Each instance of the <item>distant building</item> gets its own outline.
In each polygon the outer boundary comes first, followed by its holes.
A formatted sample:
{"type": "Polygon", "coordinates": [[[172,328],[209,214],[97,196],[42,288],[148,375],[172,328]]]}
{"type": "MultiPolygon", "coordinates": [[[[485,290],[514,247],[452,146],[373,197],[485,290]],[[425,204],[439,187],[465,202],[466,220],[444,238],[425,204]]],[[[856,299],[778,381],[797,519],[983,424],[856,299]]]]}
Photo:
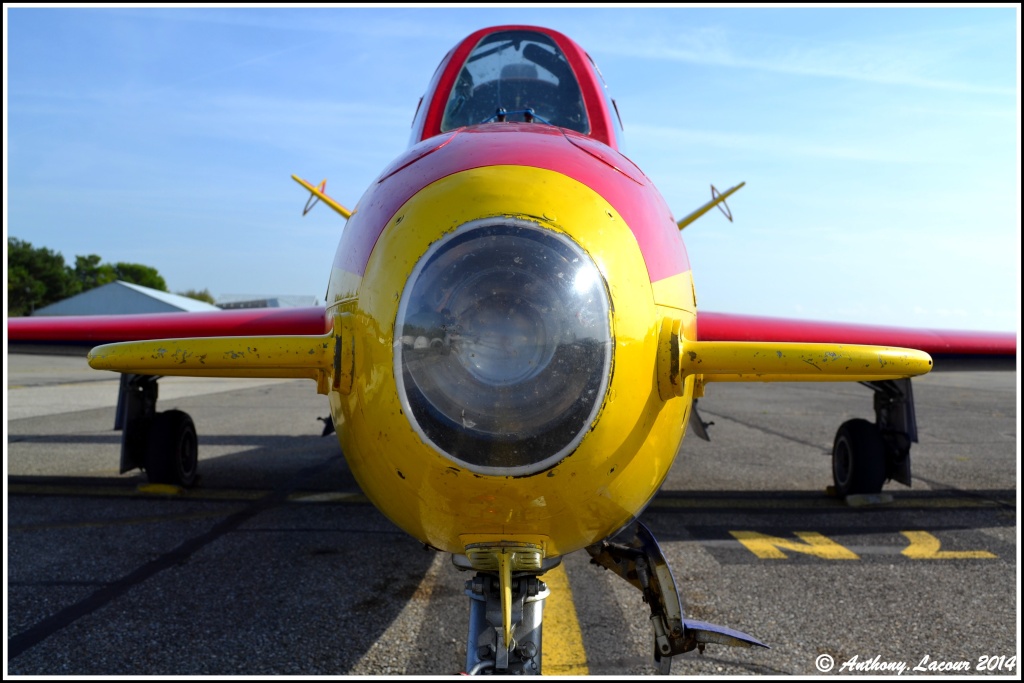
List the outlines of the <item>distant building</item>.
{"type": "Polygon", "coordinates": [[[316,296],[283,296],[261,295],[224,295],[217,298],[217,306],[222,309],[277,308],[302,307],[311,307],[320,304],[316,296]]]}
{"type": "Polygon", "coordinates": [[[108,315],[150,313],[214,311],[219,310],[217,306],[191,298],[121,281],[116,281],[92,289],[36,310],[33,316],[84,315],[108,315]]]}

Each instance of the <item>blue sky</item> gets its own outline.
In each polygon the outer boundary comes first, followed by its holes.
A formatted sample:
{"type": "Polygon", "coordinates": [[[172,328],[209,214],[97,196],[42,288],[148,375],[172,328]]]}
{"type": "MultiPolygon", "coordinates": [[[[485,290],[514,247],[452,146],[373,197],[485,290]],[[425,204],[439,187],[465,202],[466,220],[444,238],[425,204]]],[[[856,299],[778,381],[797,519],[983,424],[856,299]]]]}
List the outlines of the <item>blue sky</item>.
{"type": "Polygon", "coordinates": [[[382,168],[405,148],[416,103],[445,51],[476,28],[505,23],[541,24],[563,31],[587,49],[605,75],[625,121],[626,152],[657,185],[678,218],[708,199],[711,182],[722,189],[744,180],[748,185],[729,201],[735,223],[711,213],[684,231],[702,310],[923,327],[1010,330],[1019,329],[1020,261],[1019,14],[1015,7],[975,8],[517,8],[95,9],[5,7],[5,233],[61,252],[67,261],[86,254],[156,266],[173,291],[208,288],[213,294],[279,294],[323,296],[343,220],[324,206],[302,218],[306,194],[288,178],[293,172],[315,182],[327,177],[329,194],[351,208],[382,168]]]}

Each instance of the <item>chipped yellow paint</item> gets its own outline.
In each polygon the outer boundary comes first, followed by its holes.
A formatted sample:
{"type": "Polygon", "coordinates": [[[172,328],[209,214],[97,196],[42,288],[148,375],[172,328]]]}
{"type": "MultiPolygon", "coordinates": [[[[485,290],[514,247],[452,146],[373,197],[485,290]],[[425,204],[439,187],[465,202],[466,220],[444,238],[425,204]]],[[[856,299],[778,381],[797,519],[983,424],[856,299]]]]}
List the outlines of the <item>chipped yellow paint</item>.
{"type": "Polygon", "coordinates": [[[542,671],[543,675],[564,676],[582,676],[590,675],[580,625],[567,575],[563,564],[544,574],[542,578],[551,591],[549,597],[545,600],[542,662],[542,671]]]}
{"type": "Polygon", "coordinates": [[[88,361],[91,368],[141,374],[218,377],[318,378],[323,373],[335,374],[335,348],[341,337],[342,324],[336,320],[335,330],[325,335],[245,337],[219,337],[168,339],[100,345],[89,352],[88,361]]]}
{"type": "Polygon", "coordinates": [[[901,552],[905,556],[912,559],[997,559],[996,555],[984,550],[962,551],[940,551],[941,543],[937,537],[925,531],[901,531],[900,533],[907,538],[911,544],[901,552]]]}
{"type": "MultiPolygon", "coordinates": [[[[810,343],[738,342],[697,342],[680,337],[676,341],[680,358],[677,371],[683,377],[701,374],[704,382],[719,381],[769,382],[774,381],[868,381],[908,377],[924,374],[932,369],[932,359],[927,353],[911,349],[891,347],[810,343]]],[[[667,383],[675,387],[681,386],[681,379],[669,377],[667,383]]],[[[675,369],[670,366],[665,366],[668,373],[675,369]]]]}
{"type": "Polygon", "coordinates": [[[780,548],[793,552],[812,555],[827,560],[858,560],[859,556],[832,540],[817,532],[794,532],[802,541],[796,541],[749,531],[730,531],[729,533],[738,540],[749,550],[761,559],[787,559],[787,555],[780,550],[780,548]]]}

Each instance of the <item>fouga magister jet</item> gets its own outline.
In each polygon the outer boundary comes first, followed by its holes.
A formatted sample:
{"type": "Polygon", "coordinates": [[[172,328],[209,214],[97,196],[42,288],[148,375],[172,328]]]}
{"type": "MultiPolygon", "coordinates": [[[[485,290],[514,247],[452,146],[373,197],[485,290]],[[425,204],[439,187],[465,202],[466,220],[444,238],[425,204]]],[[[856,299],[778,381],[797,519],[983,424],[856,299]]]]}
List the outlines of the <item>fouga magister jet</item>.
{"type": "Polygon", "coordinates": [[[939,332],[814,323],[697,312],[692,272],[680,231],[743,186],[732,187],[678,222],[646,175],[620,152],[621,122],[598,69],[582,48],[559,32],[531,26],[502,26],[473,32],[444,57],[416,111],[410,148],[383,171],[351,212],[326,194],[323,186],[295,179],[346,220],[331,271],[324,308],[10,321],[10,343],[89,344],[91,367],[123,373],[117,421],[123,429],[122,472],[142,467],[151,481],[190,486],[197,480],[197,441],[193,419],[180,411],[156,412],[156,381],[164,375],[309,378],[326,398],[347,463],[366,496],[398,527],[470,572],[466,673],[541,673],[544,573],[580,549],[639,589],[651,613],[654,658],[665,672],[676,655],[708,645],[762,646],[754,636],[687,618],[670,569],[649,530],[638,519],[671,468],[688,425],[704,435],[695,402],[712,382],[855,381],[874,388],[876,421],[852,420],[841,425],[834,440],[833,481],[840,495],[877,492],[887,478],[910,483],[910,446],[917,432],[909,378],[935,369],[1015,365],[1015,335],[939,332]]]}

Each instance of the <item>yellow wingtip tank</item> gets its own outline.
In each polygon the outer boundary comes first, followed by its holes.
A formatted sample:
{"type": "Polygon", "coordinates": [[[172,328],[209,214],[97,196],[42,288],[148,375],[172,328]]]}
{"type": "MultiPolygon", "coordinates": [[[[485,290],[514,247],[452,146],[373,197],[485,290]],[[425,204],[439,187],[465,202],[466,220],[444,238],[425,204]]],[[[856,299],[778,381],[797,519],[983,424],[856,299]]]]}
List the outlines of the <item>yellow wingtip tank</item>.
{"type": "Polygon", "coordinates": [[[662,326],[659,359],[659,390],[663,399],[683,395],[685,378],[698,375],[702,382],[781,382],[876,381],[909,377],[925,374],[933,368],[933,362],[929,354],[915,349],[864,345],[848,345],[816,343],[744,342],[701,342],[688,340],[681,333],[679,320],[664,320],[662,326]]]}
{"type": "Polygon", "coordinates": [[[327,394],[331,388],[344,394],[350,389],[352,378],[352,344],[345,339],[351,335],[348,314],[335,316],[332,332],[322,335],[268,336],[256,337],[219,337],[164,339],[106,344],[93,348],[88,355],[88,364],[95,369],[147,375],[175,376],[272,378],[305,378],[317,380],[318,393],[327,394]]]}
{"type": "Polygon", "coordinates": [[[811,343],[711,342],[688,342],[684,347],[680,364],[684,374],[703,374],[705,382],[712,381],[876,381],[916,376],[929,372],[932,367],[931,357],[925,352],[911,349],[864,345],[846,345],[811,343]]]}

